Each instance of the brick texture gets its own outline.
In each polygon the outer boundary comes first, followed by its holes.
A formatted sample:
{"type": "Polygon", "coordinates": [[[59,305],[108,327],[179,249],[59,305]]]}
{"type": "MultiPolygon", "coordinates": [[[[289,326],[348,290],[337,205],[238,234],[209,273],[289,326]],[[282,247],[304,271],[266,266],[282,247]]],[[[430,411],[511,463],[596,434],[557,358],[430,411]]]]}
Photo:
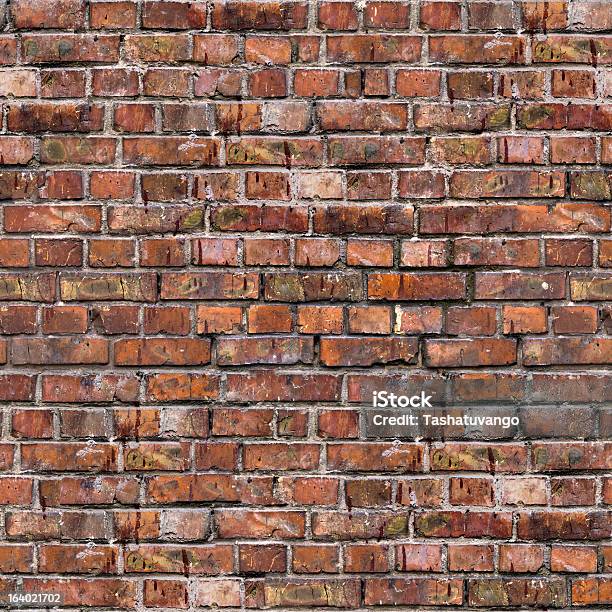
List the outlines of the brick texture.
{"type": "Polygon", "coordinates": [[[0,224],[0,599],[11,591],[63,593],[65,607],[119,610],[219,608],[248,609],[603,609],[612,606],[612,239],[612,5],[609,0],[284,0],[0,0],[0,224]],[[413,439],[370,436],[362,410],[376,390],[401,391],[426,389],[453,409],[507,410],[520,416],[520,425],[509,432],[450,428],[413,439]]]}

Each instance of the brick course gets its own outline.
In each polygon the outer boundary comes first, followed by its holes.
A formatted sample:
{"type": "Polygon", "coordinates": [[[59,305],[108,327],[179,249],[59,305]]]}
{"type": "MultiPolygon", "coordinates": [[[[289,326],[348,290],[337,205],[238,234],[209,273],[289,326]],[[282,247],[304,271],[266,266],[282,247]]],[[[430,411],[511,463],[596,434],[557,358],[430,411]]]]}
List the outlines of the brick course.
{"type": "Polygon", "coordinates": [[[285,0],[0,0],[0,198],[2,205],[0,247],[0,592],[62,592],[65,606],[119,610],[221,608],[451,609],[606,608],[612,604],[612,357],[612,240],[612,4],[607,0],[285,0]],[[371,436],[362,412],[375,391],[418,392],[423,389],[454,409],[507,409],[522,420],[511,432],[449,428],[415,439],[371,436]]]}

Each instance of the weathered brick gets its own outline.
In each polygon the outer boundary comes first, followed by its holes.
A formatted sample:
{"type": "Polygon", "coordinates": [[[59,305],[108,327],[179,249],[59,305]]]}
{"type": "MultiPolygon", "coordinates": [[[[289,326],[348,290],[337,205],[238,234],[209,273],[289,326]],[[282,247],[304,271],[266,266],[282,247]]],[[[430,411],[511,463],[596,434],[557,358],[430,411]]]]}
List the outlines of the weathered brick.
{"type": "Polygon", "coordinates": [[[506,573],[535,573],[539,571],[544,564],[544,551],[542,546],[527,544],[502,544],[499,548],[499,571],[506,573]]]}
{"type": "Polygon", "coordinates": [[[75,30],[83,28],[85,19],[85,2],[81,0],[61,0],[58,4],[55,11],[50,12],[46,9],[44,1],[36,0],[18,0],[11,5],[11,11],[15,26],[20,29],[28,29],[51,28],[75,30]]]}
{"type": "Polygon", "coordinates": [[[468,579],[468,598],[469,604],[481,607],[488,607],[502,605],[523,606],[542,605],[556,607],[563,607],[566,601],[565,580],[559,578],[543,579],[526,578],[506,579],[495,578],[491,579],[468,579]]]}
{"type": "Polygon", "coordinates": [[[406,62],[411,63],[417,60],[421,50],[421,38],[417,36],[381,34],[360,34],[356,35],[340,35],[328,37],[327,48],[328,59],[334,62],[344,63],[357,62],[406,62]]]}
{"type": "MultiPolygon", "coordinates": [[[[472,35],[468,37],[463,35],[443,35],[430,38],[430,58],[434,63],[467,64],[485,63],[490,64],[524,64],[526,40],[522,37],[518,36],[501,35],[497,37],[490,35],[472,35]]],[[[432,4],[435,12],[435,3],[432,4]]]]}
{"type": "Polygon", "coordinates": [[[404,273],[373,273],[368,275],[368,298],[394,301],[403,300],[421,300],[425,299],[444,300],[461,299],[465,292],[465,276],[457,273],[422,273],[418,274],[404,273]]]}
{"type": "Polygon", "coordinates": [[[0,97],[4,99],[1,159],[0,319],[1,402],[0,501],[3,505],[0,592],[58,592],[65,606],[117,609],[266,608],[604,608],[612,602],[610,537],[612,400],[610,377],[611,285],[612,107],[612,10],[603,0],[359,0],[59,0],[53,10],[42,0],[0,0],[0,97]],[[390,425],[380,435],[371,427],[373,393],[426,396],[445,415],[518,416],[519,426],[422,425],[417,433],[390,425]]]}
{"type": "Polygon", "coordinates": [[[90,63],[103,62],[116,62],[119,58],[119,52],[120,40],[118,35],[95,34],[69,34],[65,33],[60,35],[52,34],[26,34],[22,36],[24,58],[27,62],[35,64],[78,62],[90,63]]]}
{"type": "Polygon", "coordinates": [[[417,132],[437,133],[456,132],[482,132],[483,127],[489,130],[500,130],[510,126],[510,107],[506,105],[475,104],[469,105],[460,102],[450,105],[438,103],[416,104],[414,110],[414,123],[417,132]]]}
{"type": "Polygon", "coordinates": [[[463,598],[463,582],[458,579],[404,578],[373,578],[366,581],[364,601],[368,605],[398,605],[410,606],[423,604],[428,605],[455,605],[460,604],[463,598]]]}

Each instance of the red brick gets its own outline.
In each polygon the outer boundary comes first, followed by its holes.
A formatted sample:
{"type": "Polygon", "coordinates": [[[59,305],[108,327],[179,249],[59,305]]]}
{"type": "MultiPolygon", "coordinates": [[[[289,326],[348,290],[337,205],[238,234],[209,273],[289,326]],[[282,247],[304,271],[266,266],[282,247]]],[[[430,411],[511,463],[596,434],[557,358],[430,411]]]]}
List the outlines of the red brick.
{"type": "Polygon", "coordinates": [[[503,2],[499,3],[486,1],[471,3],[468,7],[468,20],[470,30],[476,30],[480,29],[484,30],[513,29],[513,23],[512,6],[510,2],[503,2]]]}
{"type": "Polygon", "coordinates": [[[91,4],[90,9],[90,24],[93,29],[117,29],[132,28],[136,26],[137,12],[137,7],[135,2],[131,1],[109,2],[96,2],[91,4]]]}
{"type": "Polygon", "coordinates": [[[545,333],[547,330],[547,320],[546,309],[540,306],[505,306],[503,308],[503,333],[505,334],[545,333]]]}
{"type": "Polygon", "coordinates": [[[409,165],[422,163],[424,159],[424,140],[418,137],[408,137],[386,136],[375,137],[359,136],[352,137],[340,136],[334,136],[329,138],[330,156],[330,161],[335,165],[341,166],[345,165],[380,164],[405,164],[409,165]]]}
{"type": "Polygon", "coordinates": [[[589,306],[555,306],[551,308],[552,323],[553,331],[559,334],[596,333],[598,326],[598,315],[597,308],[589,306]]]}
{"type": "Polygon", "coordinates": [[[389,571],[388,546],[380,544],[353,544],[345,547],[345,571],[359,573],[371,573],[384,572],[389,571]]]}
{"type": "Polygon", "coordinates": [[[389,74],[386,69],[366,68],[365,73],[364,92],[366,96],[380,96],[389,95],[390,91],[389,82],[389,74]]]}
{"type": "Polygon", "coordinates": [[[31,593],[40,592],[44,593],[54,589],[54,592],[61,592],[66,606],[79,605],[79,601],[86,599],[91,606],[113,607],[132,606],[136,605],[136,589],[134,583],[123,579],[99,578],[88,580],[77,578],[72,578],[65,580],[51,578],[47,579],[24,578],[24,588],[31,593]]]}
{"type": "Polygon", "coordinates": [[[292,328],[292,314],[290,308],[282,305],[277,306],[273,305],[254,305],[249,308],[247,312],[247,324],[249,333],[291,332],[292,328]]]}
{"type": "Polygon", "coordinates": [[[34,155],[34,142],[31,137],[11,136],[3,136],[0,140],[0,152],[6,165],[25,165],[33,159],[34,155]]]}
{"type": "Polygon", "coordinates": [[[229,164],[248,165],[258,165],[263,163],[274,166],[300,166],[315,167],[320,165],[322,153],[322,144],[320,140],[315,138],[295,139],[289,141],[277,138],[244,137],[237,141],[231,141],[226,144],[227,159],[229,164]]]}
{"type": "Polygon", "coordinates": [[[242,329],[242,310],[240,307],[226,306],[198,306],[197,311],[197,329],[198,333],[233,333],[242,329]]]}
{"type": "Polygon", "coordinates": [[[77,231],[90,233],[99,231],[101,220],[101,211],[99,206],[92,206],[62,205],[58,206],[50,205],[39,205],[35,206],[14,206],[5,208],[5,228],[11,232],[58,232],[77,231]]]}
{"type": "Polygon", "coordinates": [[[144,580],[144,604],[147,606],[158,607],[187,608],[188,604],[188,600],[187,583],[176,580],[144,580]]]}
{"type": "Polygon", "coordinates": [[[541,98],[544,96],[545,82],[545,73],[526,69],[525,71],[505,72],[500,76],[498,91],[499,95],[508,98],[533,99],[541,98]]]}
{"type": "Polygon", "coordinates": [[[570,164],[591,164],[596,162],[596,144],[594,139],[589,137],[575,137],[553,136],[551,139],[551,160],[553,163],[570,164]]]}
{"type": "Polygon", "coordinates": [[[323,572],[328,573],[338,573],[339,557],[338,548],[328,545],[318,545],[295,545],[292,547],[293,567],[293,571],[297,573],[316,574],[323,572]]]}
{"type": "Polygon", "coordinates": [[[81,164],[110,164],[115,160],[116,150],[116,142],[114,138],[110,138],[95,136],[86,137],[66,136],[49,137],[45,136],[41,140],[41,161],[50,164],[74,163],[81,164]]]}
{"type": "Polygon", "coordinates": [[[283,572],[286,570],[287,558],[285,546],[275,544],[265,545],[267,544],[257,545],[244,544],[239,546],[239,562],[240,570],[248,574],[271,573],[283,572]]]}
{"type": "Polygon", "coordinates": [[[225,538],[244,537],[250,538],[254,537],[258,538],[293,539],[303,537],[305,520],[304,513],[300,511],[282,511],[272,510],[258,511],[225,509],[219,511],[218,522],[220,535],[225,538]]]}
{"type": "Polygon", "coordinates": [[[395,2],[374,0],[370,0],[365,4],[364,17],[364,25],[371,28],[392,29],[404,29],[408,27],[410,22],[410,8],[408,2],[395,2]]]}
{"type": "Polygon", "coordinates": [[[551,570],[557,572],[589,572],[593,573],[597,571],[597,552],[594,547],[580,546],[568,546],[554,545],[551,550],[551,570]]]}
{"type": "Polygon", "coordinates": [[[114,126],[117,131],[122,132],[152,132],[155,128],[155,110],[152,104],[121,104],[114,107],[114,126]]]}
{"type": "Polygon", "coordinates": [[[353,266],[362,266],[391,267],[393,264],[393,245],[391,241],[385,240],[369,240],[349,239],[347,242],[347,264],[353,266]]]}
{"type": "Polygon", "coordinates": [[[134,192],[134,174],[127,172],[101,171],[93,171],[90,176],[90,192],[93,197],[100,199],[128,199],[132,197],[134,192]]]}
{"type": "Polygon", "coordinates": [[[430,2],[427,1],[420,4],[420,28],[427,30],[457,30],[461,29],[461,5],[457,2],[448,2],[444,1],[430,2]]]}
{"type": "Polygon", "coordinates": [[[44,363],[61,365],[76,364],[108,364],[108,341],[100,338],[69,338],[53,338],[43,339],[37,338],[15,339],[12,344],[12,364],[40,364],[44,363]]]}
{"type": "Polygon", "coordinates": [[[566,601],[565,586],[565,580],[553,578],[547,580],[526,578],[509,578],[507,579],[485,579],[481,580],[469,579],[468,584],[468,600],[470,605],[483,606],[487,607],[496,606],[502,601],[507,601],[510,605],[517,606],[533,605],[534,601],[546,601],[545,606],[552,606],[562,607],[566,601]]]}
{"type": "Polygon", "coordinates": [[[11,240],[0,240],[0,261],[4,267],[28,267],[30,258],[29,253],[29,243],[27,240],[17,239],[11,240]]]}
{"type": "Polygon", "coordinates": [[[411,339],[405,338],[384,338],[371,337],[367,338],[322,338],[320,346],[320,358],[323,364],[329,366],[368,366],[393,362],[415,363],[418,350],[417,344],[411,339]]]}
{"type": "Polygon", "coordinates": [[[61,0],[57,6],[57,10],[51,13],[46,9],[45,2],[40,0],[17,0],[11,5],[11,10],[16,28],[23,29],[53,28],[64,29],[82,29],[85,19],[85,3],[81,0],[61,0]]]}
{"type": "Polygon", "coordinates": [[[146,240],[141,242],[141,249],[140,262],[142,266],[181,266],[185,264],[184,243],[182,239],[154,239],[146,240]]]}
{"type": "Polygon", "coordinates": [[[543,546],[526,544],[502,544],[499,548],[499,571],[507,573],[535,573],[539,571],[544,564],[544,551],[543,546]]]}
{"type": "Polygon", "coordinates": [[[132,334],[137,333],[139,327],[138,314],[138,307],[134,306],[116,306],[101,306],[97,307],[92,310],[92,321],[94,328],[101,333],[112,334],[119,334],[123,333],[132,334]]]}
{"type": "Polygon", "coordinates": [[[430,97],[438,95],[440,90],[440,82],[441,76],[439,71],[435,70],[411,69],[398,69],[396,76],[396,90],[399,95],[405,97],[430,97]]]}
{"type": "Polygon", "coordinates": [[[296,240],[295,250],[295,262],[297,266],[316,267],[325,267],[332,266],[337,263],[340,258],[340,245],[339,241],[332,239],[307,238],[296,240]]]}
{"type": "Polygon", "coordinates": [[[356,101],[352,102],[340,101],[317,102],[317,113],[321,129],[327,131],[344,131],[351,130],[385,132],[402,130],[406,128],[408,119],[406,106],[402,103],[369,101],[356,101]]]}
{"type": "Polygon", "coordinates": [[[318,433],[321,437],[328,438],[354,438],[358,437],[358,415],[356,412],[344,410],[321,411],[318,416],[318,433]]]}
{"type": "Polygon", "coordinates": [[[50,410],[23,409],[15,409],[12,414],[11,429],[12,435],[17,438],[51,438],[53,435],[53,414],[50,410]]]}
{"type": "Polygon", "coordinates": [[[196,451],[195,460],[197,468],[206,470],[210,469],[229,470],[234,470],[237,465],[239,448],[237,444],[233,442],[207,442],[196,445],[196,451]]]}
{"type": "Polygon", "coordinates": [[[249,73],[249,88],[250,94],[254,97],[272,98],[277,97],[285,97],[287,90],[287,83],[285,71],[280,69],[267,69],[249,73]]]}
{"type": "Polygon", "coordinates": [[[1,333],[6,335],[15,334],[31,334],[36,332],[37,326],[37,310],[35,306],[15,305],[5,306],[0,307],[0,329],[1,333]]]}
{"type": "Polygon", "coordinates": [[[348,172],[347,177],[348,199],[365,200],[388,199],[391,197],[392,178],[391,174],[385,173],[365,172],[348,172]]]}
{"type": "Polygon", "coordinates": [[[257,337],[233,339],[223,338],[218,340],[218,350],[217,361],[218,365],[273,364],[292,364],[301,363],[305,364],[312,363],[314,359],[314,349],[312,340],[307,338],[277,337],[257,337]]]}
{"type": "Polygon", "coordinates": [[[545,242],[545,257],[547,265],[554,266],[588,266],[592,264],[592,245],[590,240],[575,240],[547,239],[545,242]]]}
{"type": "Polygon", "coordinates": [[[198,1],[185,4],[178,2],[165,2],[150,0],[145,2],[142,19],[143,23],[143,27],[155,29],[198,29],[203,28],[206,24],[206,7],[204,3],[198,1]]]}
{"type": "Polygon", "coordinates": [[[493,78],[491,74],[487,72],[458,72],[454,73],[449,73],[447,79],[448,95],[451,100],[460,99],[474,100],[491,98],[493,94],[493,78]]]}
{"type": "Polygon", "coordinates": [[[442,549],[440,545],[434,544],[402,544],[396,546],[396,568],[398,571],[415,572],[442,572],[442,549]]]}
{"type": "Polygon", "coordinates": [[[342,333],[343,327],[343,308],[335,306],[298,306],[297,315],[297,320],[298,332],[306,334],[337,334],[342,333]]]}
{"type": "Polygon", "coordinates": [[[189,333],[191,326],[189,309],[177,306],[165,308],[151,307],[144,308],[144,317],[143,327],[145,334],[156,334],[163,333],[185,335],[189,333]]]}
{"type": "Polygon", "coordinates": [[[387,334],[391,332],[391,311],[388,307],[382,306],[371,306],[367,307],[348,307],[348,324],[350,333],[356,333],[387,334]]]}
{"type": "Polygon", "coordinates": [[[1,79],[0,84],[0,91],[3,96],[11,95],[17,98],[24,97],[36,97],[36,72],[31,70],[13,70],[7,71],[3,70],[0,74],[1,79]]]}
{"type": "Polygon", "coordinates": [[[452,505],[462,505],[493,506],[495,503],[494,492],[491,480],[483,478],[451,478],[449,482],[449,500],[452,505]]]}
{"type": "Polygon", "coordinates": [[[0,591],[59,592],[66,606],[116,609],[267,608],[601,608],[611,604],[610,450],[612,388],[605,374],[610,363],[611,291],[612,102],[611,6],[601,0],[420,0],[218,0],[58,0],[55,13],[43,0],[0,1],[0,92],[5,120],[0,141],[2,228],[0,239],[0,342],[2,421],[0,501],[3,505],[0,591]],[[376,436],[363,410],[380,391],[430,395],[432,404],[450,415],[481,412],[519,416],[520,427],[424,426],[412,436],[398,430],[376,436]]]}
{"type": "MultiPolygon", "coordinates": [[[[430,59],[436,62],[467,64],[477,63],[500,64],[523,64],[525,53],[525,39],[519,36],[502,35],[498,37],[491,35],[472,35],[468,38],[462,35],[443,35],[430,38],[430,59]]],[[[446,23],[443,27],[451,28],[453,23],[446,23]]],[[[432,3],[434,10],[437,3],[432,3]]]]}
{"type": "Polygon", "coordinates": [[[447,312],[446,327],[447,333],[453,335],[493,335],[496,330],[496,312],[494,308],[484,307],[470,307],[466,308],[454,307],[450,307],[447,312]]]}
{"type": "Polygon", "coordinates": [[[76,333],[85,333],[88,328],[88,309],[81,306],[57,306],[43,309],[42,314],[42,331],[47,334],[76,333]]]}
{"type": "MultiPolygon", "coordinates": [[[[173,97],[188,96],[191,91],[191,72],[178,68],[152,68],[147,70],[143,78],[143,88],[145,95],[173,97]]],[[[202,113],[197,114],[198,106],[192,107],[186,105],[182,108],[184,115],[173,111],[176,105],[168,104],[163,106],[163,126],[165,130],[175,129],[179,131],[186,131],[190,129],[201,131],[208,131],[206,117],[202,117],[202,113]]],[[[155,131],[153,130],[138,130],[142,131],[155,131]]]]}
{"type": "Polygon", "coordinates": [[[567,4],[562,1],[536,2],[538,1],[523,1],[521,4],[521,15],[524,26],[529,30],[541,31],[565,29],[568,23],[567,4]]]}
{"type": "Polygon", "coordinates": [[[505,479],[502,486],[502,499],[503,503],[511,505],[546,505],[548,499],[546,481],[545,479],[537,477],[526,477],[522,478],[505,479]]]}
{"type": "Polygon", "coordinates": [[[298,190],[299,197],[307,199],[341,199],[343,194],[342,179],[342,173],[338,172],[322,171],[314,171],[312,172],[301,172],[298,178],[299,183],[298,190]]]}
{"type": "Polygon", "coordinates": [[[456,605],[461,604],[463,596],[463,581],[456,579],[448,579],[444,580],[425,578],[373,578],[366,582],[364,601],[366,605],[396,605],[411,606],[423,604],[430,605],[456,605]]]}
{"type": "Polygon", "coordinates": [[[115,365],[198,365],[210,362],[210,344],[208,340],[188,339],[161,339],[147,338],[142,340],[132,339],[120,340],[114,343],[115,365]]]}
{"type": "Polygon", "coordinates": [[[544,141],[541,137],[521,136],[507,136],[498,138],[497,142],[498,154],[498,161],[502,163],[519,164],[544,164],[544,141]]]}
{"type": "Polygon", "coordinates": [[[221,69],[214,68],[199,71],[194,82],[194,92],[196,96],[211,97],[219,95],[223,97],[239,97],[244,77],[244,72],[237,70],[221,69]]]}
{"type": "Polygon", "coordinates": [[[328,445],[328,468],[333,471],[344,471],[344,470],[361,472],[378,471],[384,471],[404,473],[422,470],[422,447],[416,444],[403,443],[405,444],[377,443],[344,443],[328,445]]]}
{"type": "Polygon", "coordinates": [[[246,61],[261,64],[274,64],[285,65],[290,63],[291,59],[291,43],[289,39],[285,37],[248,37],[245,42],[245,57],[246,61]]]}
{"type": "Polygon", "coordinates": [[[411,205],[356,205],[344,204],[315,208],[314,223],[316,232],[338,234],[349,234],[353,233],[364,234],[412,234],[415,213],[411,205]]]}
{"type": "Polygon", "coordinates": [[[287,200],[291,199],[291,189],[288,174],[279,172],[247,172],[246,177],[245,194],[248,199],[287,200]]]}
{"type": "Polygon", "coordinates": [[[612,584],[609,578],[604,577],[602,578],[588,578],[576,580],[572,582],[572,589],[571,594],[573,603],[577,605],[600,604],[609,604],[612,600],[610,584],[612,584]]]}
{"type": "Polygon", "coordinates": [[[418,274],[404,273],[400,274],[392,273],[374,273],[368,275],[368,297],[374,299],[400,300],[447,299],[459,299],[463,297],[465,290],[465,276],[455,273],[426,273],[418,274]]]}
{"type": "Polygon", "coordinates": [[[172,165],[201,167],[218,165],[219,142],[212,138],[200,138],[190,139],[186,137],[168,137],[135,137],[124,140],[124,161],[129,165],[150,165],[159,166],[172,165]]]}
{"type": "Polygon", "coordinates": [[[377,34],[363,34],[359,35],[341,35],[329,37],[327,47],[328,59],[335,62],[413,62],[418,59],[421,48],[421,41],[418,36],[377,34]]]}
{"type": "Polygon", "coordinates": [[[431,307],[427,306],[421,307],[403,307],[397,306],[395,312],[395,333],[414,335],[425,333],[441,333],[443,325],[443,318],[442,309],[438,307],[431,307]]]}
{"type": "Polygon", "coordinates": [[[422,240],[414,240],[401,242],[400,261],[400,266],[412,268],[428,267],[446,267],[448,258],[448,247],[446,241],[422,240]]]}
{"type": "Polygon", "coordinates": [[[391,482],[387,480],[350,480],[346,482],[346,493],[347,505],[349,508],[358,507],[374,507],[387,506],[391,501],[392,491],[391,486],[391,482]]]}
{"type": "Polygon", "coordinates": [[[454,571],[461,571],[480,572],[493,571],[494,567],[494,550],[492,545],[462,544],[450,544],[448,551],[448,558],[449,570],[454,571]]]}
{"type": "Polygon", "coordinates": [[[286,5],[275,3],[261,7],[258,3],[250,0],[245,2],[234,0],[230,0],[219,5],[215,5],[212,14],[213,28],[218,29],[243,30],[253,29],[274,30],[300,29],[306,26],[307,10],[307,2],[293,2],[286,5]]]}
{"type": "MultiPolygon", "coordinates": [[[[92,89],[95,95],[104,96],[134,96],[138,94],[139,88],[138,74],[136,70],[124,68],[94,68],[92,71],[92,89]]],[[[116,3],[112,4],[113,8],[119,5],[116,3]]]]}

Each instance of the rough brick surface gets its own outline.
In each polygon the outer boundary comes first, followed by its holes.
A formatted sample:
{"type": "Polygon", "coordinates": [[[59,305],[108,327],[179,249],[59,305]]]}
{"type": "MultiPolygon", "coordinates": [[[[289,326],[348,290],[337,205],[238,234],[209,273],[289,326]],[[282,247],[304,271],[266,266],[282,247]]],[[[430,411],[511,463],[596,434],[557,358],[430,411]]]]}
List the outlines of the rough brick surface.
{"type": "Polygon", "coordinates": [[[612,607],[612,239],[612,2],[605,0],[0,0],[0,434],[0,604],[8,592],[61,592],[66,608],[147,609],[600,609],[612,607]],[[417,439],[370,431],[364,410],[377,390],[411,395],[423,389],[451,412],[507,410],[521,419],[511,430],[446,427],[425,429],[417,439]]]}

